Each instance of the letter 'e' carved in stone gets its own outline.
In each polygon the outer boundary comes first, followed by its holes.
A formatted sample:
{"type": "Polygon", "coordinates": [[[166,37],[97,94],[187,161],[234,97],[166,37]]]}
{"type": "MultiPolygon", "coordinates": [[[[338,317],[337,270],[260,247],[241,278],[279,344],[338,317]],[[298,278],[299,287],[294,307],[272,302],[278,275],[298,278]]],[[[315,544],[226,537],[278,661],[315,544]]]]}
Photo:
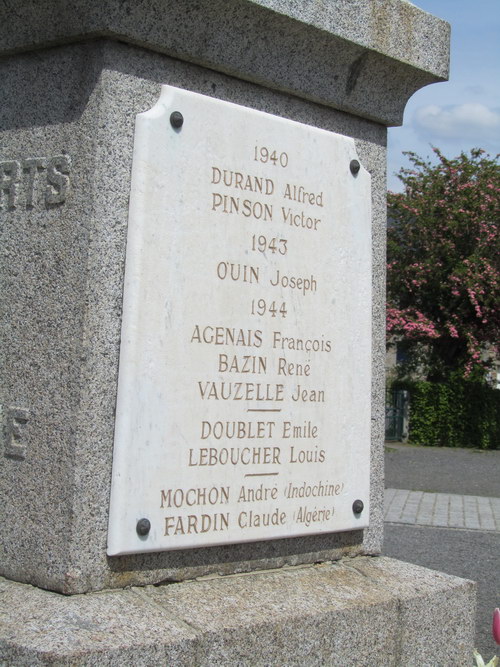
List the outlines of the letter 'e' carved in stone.
{"type": "Polygon", "coordinates": [[[26,457],[26,446],[24,442],[24,432],[30,416],[29,410],[23,408],[11,407],[5,408],[4,425],[5,446],[4,451],[5,457],[24,460],[26,457]]]}

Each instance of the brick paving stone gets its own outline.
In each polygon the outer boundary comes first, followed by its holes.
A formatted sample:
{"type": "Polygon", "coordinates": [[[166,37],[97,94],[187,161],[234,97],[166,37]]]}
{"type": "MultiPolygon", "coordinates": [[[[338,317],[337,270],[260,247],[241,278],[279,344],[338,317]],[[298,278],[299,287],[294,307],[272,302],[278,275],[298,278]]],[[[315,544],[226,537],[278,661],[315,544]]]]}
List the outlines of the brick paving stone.
{"type": "Polygon", "coordinates": [[[492,509],[491,503],[489,498],[478,498],[478,507],[480,524],[482,529],[487,530],[496,530],[495,520],[492,509]]]}
{"type": "Polygon", "coordinates": [[[386,489],[385,492],[385,500],[386,504],[391,502],[395,495],[396,495],[397,491],[396,489],[386,489]]]}
{"type": "Polygon", "coordinates": [[[450,494],[449,513],[449,521],[448,523],[449,527],[461,528],[465,527],[464,508],[463,497],[455,494],[450,494]]]}
{"type": "Polygon", "coordinates": [[[420,506],[420,509],[418,517],[418,525],[432,525],[432,522],[434,513],[434,509],[436,502],[436,494],[430,493],[424,493],[420,506]]]}
{"type": "Polygon", "coordinates": [[[500,498],[490,498],[490,502],[495,522],[496,528],[496,530],[500,532],[500,498]]]}
{"type": "Polygon", "coordinates": [[[433,517],[432,524],[433,526],[446,527],[448,526],[449,514],[449,494],[436,493],[436,500],[433,517]]]}
{"type": "Polygon", "coordinates": [[[466,528],[478,529],[481,527],[479,515],[479,510],[477,501],[477,497],[473,496],[464,496],[465,520],[465,524],[466,528]]]}
{"type": "Polygon", "coordinates": [[[385,519],[392,522],[399,522],[405,504],[408,496],[410,492],[408,491],[397,489],[393,495],[387,509],[386,514],[387,518],[385,519]]]}
{"type": "Polygon", "coordinates": [[[402,523],[415,523],[418,514],[420,503],[424,492],[418,491],[410,491],[407,498],[406,502],[401,515],[401,519],[400,519],[402,523]]]}
{"type": "Polygon", "coordinates": [[[397,489],[385,489],[385,521],[392,523],[398,523],[453,528],[463,528],[471,530],[482,530],[500,532],[500,498],[491,498],[453,494],[435,493],[397,489]]]}

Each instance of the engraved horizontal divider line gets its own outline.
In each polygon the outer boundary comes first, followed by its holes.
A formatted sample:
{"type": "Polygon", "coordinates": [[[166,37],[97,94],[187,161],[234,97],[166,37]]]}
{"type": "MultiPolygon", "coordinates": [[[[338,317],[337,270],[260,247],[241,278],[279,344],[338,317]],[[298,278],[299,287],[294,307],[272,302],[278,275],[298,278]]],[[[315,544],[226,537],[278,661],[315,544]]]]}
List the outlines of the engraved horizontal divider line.
{"type": "Polygon", "coordinates": [[[403,524],[500,532],[500,498],[494,498],[441,493],[435,493],[397,489],[385,489],[385,512],[384,521],[391,523],[399,523],[403,524]]]}
{"type": "Polygon", "coordinates": [[[253,477],[272,476],[277,476],[280,474],[277,472],[271,472],[269,473],[247,473],[243,476],[246,477],[253,477]]]}

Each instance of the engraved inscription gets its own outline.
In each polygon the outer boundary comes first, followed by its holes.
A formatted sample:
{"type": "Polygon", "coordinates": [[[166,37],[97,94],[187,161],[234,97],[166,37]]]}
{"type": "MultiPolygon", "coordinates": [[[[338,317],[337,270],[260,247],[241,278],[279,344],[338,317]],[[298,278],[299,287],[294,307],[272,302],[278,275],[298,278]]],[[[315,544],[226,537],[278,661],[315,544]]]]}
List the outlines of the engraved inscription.
{"type": "Polygon", "coordinates": [[[68,197],[70,185],[71,158],[67,155],[58,155],[50,157],[35,157],[16,160],[0,161],[0,210],[13,210],[21,207],[29,209],[44,204],[48,206],[52,205],[63,204],[68,197]]]}
{"type": "Polygon", "coordinates": [[[12,209],[16,207],[18,196],[19,186],[21,175],[21,164],[17,161],[0,161],[0,208],[7,209],[12,209]]]}
{"type": "Polygon", "coordinates": [[[362,169],[354,180],[348,166],[355,155],[354,142],[347,138],[165,86],[157,107],[137,117],[130,205],[108,554],[113,555],[283,538],[366,527],[368,511],[354,516],[351,505],[355,499],[369,500],[371,248],[369,175],[362,169]],[[146,539],[136,536],[136,516],[147,517],[153,527],[146,539]],[[168,118],[173,109],[181,110],[187,122],[177,132],[172,131],[168,118]]]}
{"type": "Polygon", "coordinates": [[[4,432],[5,442],[4,455],[7,457],[22,460],[26,459],[26,446],[24,438],[26,428],[30,415],[29,409],[16,407],[8,407],[5,409],[4,422],[4,432]]]}

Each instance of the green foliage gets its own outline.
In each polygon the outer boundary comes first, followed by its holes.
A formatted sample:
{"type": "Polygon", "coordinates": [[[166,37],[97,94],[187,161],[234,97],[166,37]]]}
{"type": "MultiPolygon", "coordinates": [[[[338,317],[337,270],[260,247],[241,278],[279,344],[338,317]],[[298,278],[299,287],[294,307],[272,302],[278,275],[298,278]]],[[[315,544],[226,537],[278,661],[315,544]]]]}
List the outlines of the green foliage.
{"type": "Polygon", "coordinates": [[[387,333],[394,339],[407,341],[410,363],[429,379],[441,381],[458,371],[463,377],[483,377],[487,364],[483,353],[486,348],[496,354],[500,337],[500,169],[497,155],[493,160],[479,148],[450,161],[434,148],[439,161],[434,165],[409,153],[413,168],[401,170],[399,177],[405,187],[404,193],[389,193],[387,333]]]}
{"type": "Polygon", "coordinates": [[[430,446],[465,447],[481,449],[500,449],[500,390],[494,389],[482,383],[470,381],[456,376],[445,383],[420,382],[404,383],[396,383],[398,387],[408,389],[410,393],[410,410],[409,441],[414,444],[430,446]]]}

